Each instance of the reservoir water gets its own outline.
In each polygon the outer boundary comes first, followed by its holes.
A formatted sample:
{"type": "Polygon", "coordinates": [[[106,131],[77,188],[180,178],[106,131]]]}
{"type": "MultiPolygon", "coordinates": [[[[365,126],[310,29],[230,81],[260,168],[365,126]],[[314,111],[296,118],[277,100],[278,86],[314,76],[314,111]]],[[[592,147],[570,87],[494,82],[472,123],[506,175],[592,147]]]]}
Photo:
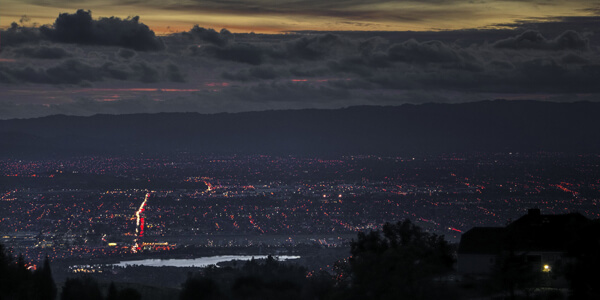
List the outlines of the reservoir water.
{"type": "MultiPolygon", "coordinates": [[[[225,255],[223,256],[216,256],[204,257],[189,259],[153,259],[135,260],[123,261],[112,265],[121,267],[134,266],[141,266],[162,267],[166,266],[175,267],[206,267],[212,265],[216,265],[217,263],[235,260],[249,261],[253,258],[258,259],[265,259],[269,256],[263,255],[252,256],[236,255],[225,255]]],[[[281,261],[291,260],[300,258],[300,256],[275,256],[273,257],[281,261]]]]}

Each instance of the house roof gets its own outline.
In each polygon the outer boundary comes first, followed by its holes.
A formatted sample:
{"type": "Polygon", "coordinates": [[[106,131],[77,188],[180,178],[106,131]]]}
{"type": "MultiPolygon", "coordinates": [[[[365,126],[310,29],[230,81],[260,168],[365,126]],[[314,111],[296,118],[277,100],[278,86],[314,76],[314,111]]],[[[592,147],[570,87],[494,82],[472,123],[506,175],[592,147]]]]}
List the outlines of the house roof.
{"type": "Polygon", "coordinates": [[[466,232],[462,235],[458,250],[458,253],[487,254],[498,254],[502,247],[506,231],[504,227],[476,227],[466,232]]]}
{"type": "Polygon", "coordinates": [[[590,224],[590,220],[578,213],[568,213],[570,214],[552,215],[543,215],[529,214],[522,217],[510,224],[506,227],[508,240],[506,241],[508,248],[512,247],[516,251],[548,251],[565,252],[569,244],[578,236],[581,229],[590,224]]]}
{"type": "Polygon", "coordinates": [[[574,213],[555,215],[542,215],[538,209],[531,209],[528,214],[511,223],[505,227],[476,227],[463,234],[459,246],[458,253],[489,254],[494,254],[503,251],[533,251],[556,252],[566,252],[570,244],[575,241],[580,231],[591,223],[589,219],[578,213],[574,213]]]}

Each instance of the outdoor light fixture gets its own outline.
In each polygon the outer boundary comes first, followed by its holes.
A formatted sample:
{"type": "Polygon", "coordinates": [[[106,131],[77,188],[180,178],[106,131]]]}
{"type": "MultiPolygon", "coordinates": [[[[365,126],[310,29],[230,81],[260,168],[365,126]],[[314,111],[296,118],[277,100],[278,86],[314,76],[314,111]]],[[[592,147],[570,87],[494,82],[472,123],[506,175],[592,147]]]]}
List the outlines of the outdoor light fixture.
{"type": "Polygon", "coordinates": [[[544,272],[549,272],[551,271],[551,267],[550,266],[546,264],[545,266],[544,264],[543,271],[544,272]]]}

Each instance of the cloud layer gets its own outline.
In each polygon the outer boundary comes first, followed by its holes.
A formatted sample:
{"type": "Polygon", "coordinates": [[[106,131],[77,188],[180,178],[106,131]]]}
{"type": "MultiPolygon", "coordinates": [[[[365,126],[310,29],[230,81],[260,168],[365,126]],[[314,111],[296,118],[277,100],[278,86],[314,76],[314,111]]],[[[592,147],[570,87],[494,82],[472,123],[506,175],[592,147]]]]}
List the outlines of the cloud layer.
{"type": "Polygon", "coordinates": [[[181,111],[216,112],[295,108],[333,108],[354,105],[393,105],[406,103],[457,102],[499,98],[518,99],[543,99],[557,101],[597,100],[600,93],[600,54],[596,18],[564,18],[564,30],[559,31],[558,20],[553,24],[524,22],[521,27],[497,29],[433,32],[305,32],[272,35],[232,33],[227,29],[218,30],[196,26],[188,31],[159,38],[136,18],[123,19],[109,18],[93,19],[88,11],[79,10],[72,14],[60,14],[54,25],[34,28],[15,25],[2,32],[3,46],[0,56],[0,118],[29,117],[56,113],[77,114],[181,111]],[[43,93],[26,92],[28,86],[40,89],[56,90],[51,97],[43,93]],[[77,92],[75,97],[68,92],[93,87],[94,92],[77,92]],[[118,94],[109,95],[98,90],[113,90],[119,88],[118,94]]]}
{"type": "Polygon", "coordinates": [[[550,40],[546,39],[540,32],[532,30],[528,30],[516,36],[501,40],[494,43],[494,47],[498,48],[519,49],[551,50],[580,50],[582,51],[589,50],[589,40],[577,32],[570,30],[565,31],[554,39],[550,40]]]}
{"type": "Polygon", "coordinates": [[[164,49],[164,45],[160,38],[156,37],[155,33],[144,24],[139,22],[139,17],[133,17],[125,19],[121,19],[116,17],[93,19],[91,12],[79,9],[74,14],[66,13],[61,13],[58,17],[53,25],[45,25],[39,28],[28,28],[20,26],[16,23],[13,23],[10,28],[3,33],[3,46],[10,46],[20,44],[33,43],[44,40],[61,43],[70,43],[86,45],[119,46],[134,49],[140,51],[155,51],[164,49]]]}

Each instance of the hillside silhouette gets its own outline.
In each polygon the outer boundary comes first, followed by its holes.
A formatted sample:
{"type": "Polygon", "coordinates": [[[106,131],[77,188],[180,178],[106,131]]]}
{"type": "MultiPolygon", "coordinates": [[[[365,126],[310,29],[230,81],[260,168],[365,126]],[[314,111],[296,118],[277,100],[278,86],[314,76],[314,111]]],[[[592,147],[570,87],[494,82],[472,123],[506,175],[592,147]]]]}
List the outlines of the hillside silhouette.
{"type": "Polygon", "coordinates": [[[600,151],[600,118],[600,102],[559,103],[528,101],[508,101],[499,100],[457,104],[431,104],[382,107],[376,106],[362,106],[331,110],[314,109],[211,114],[185,113],[134,114],[130,115],[98,115],[87,117],[58,115],[32,119],[0,120],[0,156],[29,155],[80,154],[167,153],[181,152],[230,154],[235,153],[255,154],[336,155],[373,154],[386,155],[408,155],[418,153],[434,154],[460,152],[525,152],[548,151],[587,153],[600,151]]]}

